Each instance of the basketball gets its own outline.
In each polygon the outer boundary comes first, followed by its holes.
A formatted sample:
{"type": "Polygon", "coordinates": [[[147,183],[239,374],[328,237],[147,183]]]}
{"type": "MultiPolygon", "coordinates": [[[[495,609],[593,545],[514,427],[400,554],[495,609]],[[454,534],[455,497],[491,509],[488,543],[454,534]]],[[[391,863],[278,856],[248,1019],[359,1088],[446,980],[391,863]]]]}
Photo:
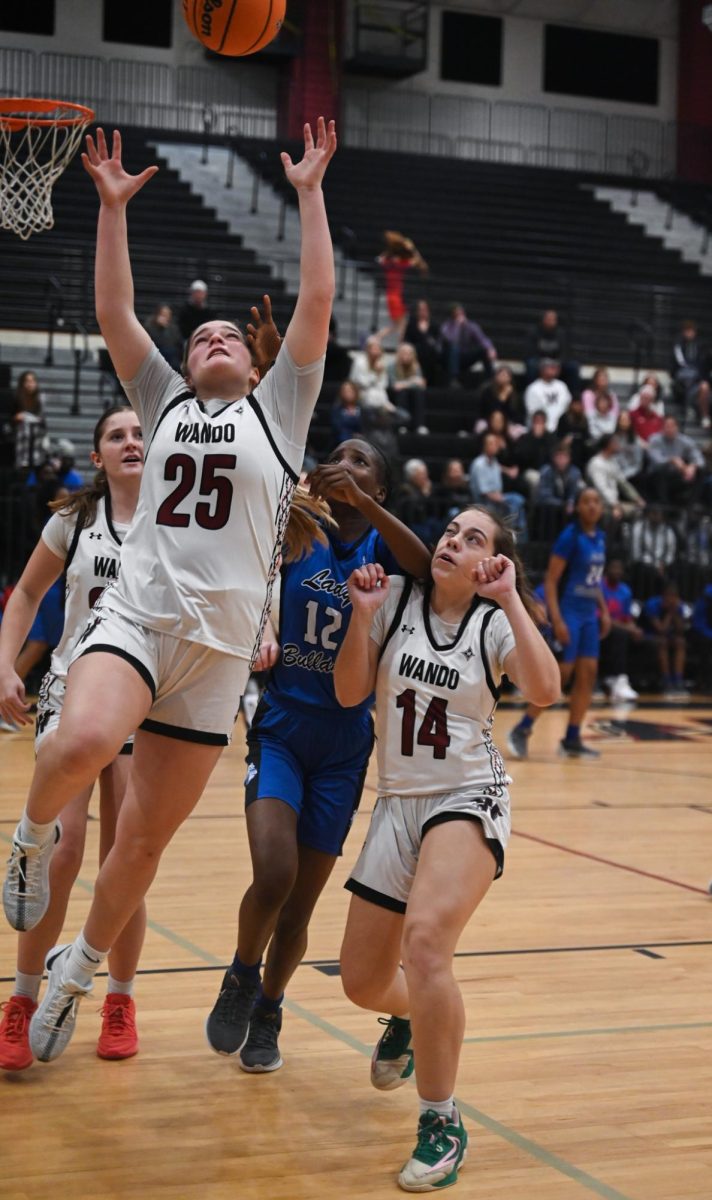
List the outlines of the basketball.
{"type": "Polygon", "coordinates": [[[286,0],[183,0],[183,13],[189,28],[196,38],[211,51],[228,56],[244,56],[258,52],[266,46],[276,37],[283,23],[286,7],[286,0]]]}

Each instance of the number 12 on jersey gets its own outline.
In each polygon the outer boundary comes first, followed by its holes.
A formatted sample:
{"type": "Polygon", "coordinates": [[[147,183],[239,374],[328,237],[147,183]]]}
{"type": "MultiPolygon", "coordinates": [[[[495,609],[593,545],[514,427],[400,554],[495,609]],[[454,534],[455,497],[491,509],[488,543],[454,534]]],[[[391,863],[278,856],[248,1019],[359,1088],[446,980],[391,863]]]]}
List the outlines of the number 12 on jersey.
{"type": "MultiPolygon", "coordinates": [[[[434,759],[445,760],[447,748],[451,740],[447,730],[447,699],[433,697],[428,706],[417,734],[417,744],[423,746],[432,746],[434,759]]],[[[401,754],[412,758],[414,751],[414,740],[416,717],[416,694],[414,689],[406,689],[396,699],[396,706],[403,710],[401,741],[401,754]]]]}

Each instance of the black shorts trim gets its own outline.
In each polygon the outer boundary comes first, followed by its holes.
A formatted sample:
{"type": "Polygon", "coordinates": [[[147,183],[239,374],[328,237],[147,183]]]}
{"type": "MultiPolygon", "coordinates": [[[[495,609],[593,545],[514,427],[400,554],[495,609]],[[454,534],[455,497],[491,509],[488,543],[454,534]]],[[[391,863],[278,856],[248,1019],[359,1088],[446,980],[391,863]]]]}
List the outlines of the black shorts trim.
{"type": "Polygon", "coordinates": [[[133,667],[145,682],[151,692],[152,698],[155,701],[156,691],[156,685],[149,671],[139,659],[128,652],[120,648],[110,644],[106,644],[96,643],[86,648],[78,657],[82,657],[87,654],[98,652],[113,654],[123,659],[133,667]]]}
{"type": "Polygon", "coordinates": [[[494,878],[498,879],[502,874],[504,869],[504,849],[498,839],[486,837],[484,824],[479,816],[473,813],[466,812],[448,811],[433,816],[424,823],[421,833],[422,838],[432,828],[440,824],[456,820],[466,820],[477,821],[482,827],[486,842],[496,860],[497,870],[494,878]]]}
{"type": "Polygon", "coordinates": [[[129,755],[129,756],[133,754],[134,746],[132,742],[126,742],[119,751],[119,755],[129,755]]]}
{"type": "Polygon", "coordinates": [[[344,885],[345,889],[377,906],[390,910],[404,916],[407,907],[406,903],[379,892],[349,877],[344,885]]]}
{"type": "Polygon", "coordinates": [[[147,718],[140,724],[140,729],[149,732],[178,740],[196,743],[223,747],[229,744],[228,735],[188,729],[147,718]]]}

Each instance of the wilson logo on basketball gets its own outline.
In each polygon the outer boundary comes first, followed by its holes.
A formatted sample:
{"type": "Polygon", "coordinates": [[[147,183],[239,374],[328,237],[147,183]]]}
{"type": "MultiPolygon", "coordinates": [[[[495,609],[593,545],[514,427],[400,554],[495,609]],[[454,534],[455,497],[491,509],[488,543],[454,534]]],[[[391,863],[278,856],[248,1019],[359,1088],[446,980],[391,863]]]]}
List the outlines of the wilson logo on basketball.
{"type": "Polygon", "coordinates": [[[204,0],[204,2],[200,16],[200,26],[202,34],[209,37],[212,33],[212,12],[222,7],[223,0],[204,0]]]}

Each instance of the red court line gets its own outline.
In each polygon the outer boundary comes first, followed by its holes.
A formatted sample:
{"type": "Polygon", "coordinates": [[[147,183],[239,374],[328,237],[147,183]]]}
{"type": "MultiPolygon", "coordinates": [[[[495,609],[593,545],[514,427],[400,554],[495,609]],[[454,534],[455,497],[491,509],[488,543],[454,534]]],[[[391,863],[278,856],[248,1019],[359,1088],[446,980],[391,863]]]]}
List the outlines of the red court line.
{"type": "Polygon", "coordinates": [[[512,830],[513,834],[539,844],[625,871],[658,881],[705,896],[709,895],[707,889],[684,883],[673,879],[624,864],[566,846],[517,830],[512,830]]]}

